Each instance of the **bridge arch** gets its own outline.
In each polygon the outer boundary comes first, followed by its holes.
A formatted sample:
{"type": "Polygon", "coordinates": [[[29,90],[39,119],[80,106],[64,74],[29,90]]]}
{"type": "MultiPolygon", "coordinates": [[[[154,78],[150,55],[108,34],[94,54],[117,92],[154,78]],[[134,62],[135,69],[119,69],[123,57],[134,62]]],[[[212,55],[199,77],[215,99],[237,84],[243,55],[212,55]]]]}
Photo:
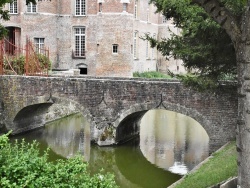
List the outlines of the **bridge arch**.
{"type": "MultiPolygon", "coordinates": [[[[92,129],[95,127],[95,124],[92,120],[92,116],[88,109],[83,107],[82,105],[75,100],[71,100],[67,98],[63,97],[51,96],[49,98],[44,96],[45,97],[37,97],[37,99],[33,99],[34,102],[28,103],[31,105],[24,106],[19,109],[13,119],[13,124],[14,130],[13,134],[16,134],[27,131],[44,126],[47,123],[64,117],[72,114],[79,113],[90,123],[92,129]]],[[[92,130],[90,131],[93,132],[92,130]]]]}
{"type": "Polygon", "coordinates": [[[115,121],[114,126],[116,129],[116,143],[121,143],[128,140],[131,136],[139,134],[139,124],[141,119],[147,111],[157,109],[162,109],[176,112],[190,117],[197,121],[206,131],[210,139],[211,137],[212,139],[214,132],[209,127],[216,122],[211,122],[206,116],[198,112],[197,110],[188,108],[177,104],[173,104],[168,102],[162,102],[162,104],[157,106],[153,103],[145,103],[132,105],[127,109],[121,112],[118,119],[115,121]]]}
{"type": "Polygon", "coordinates": [[[45,124],[44,119],[43,117],[46,112],[46,110],[53,104],[49,102],[50,103],[39,103],[26,106],[19,111],[18,112],[14,118],[13,123],[16,128],[14,134],[21,132],[24,132],[32,129],[37,128],[45,124]]]}

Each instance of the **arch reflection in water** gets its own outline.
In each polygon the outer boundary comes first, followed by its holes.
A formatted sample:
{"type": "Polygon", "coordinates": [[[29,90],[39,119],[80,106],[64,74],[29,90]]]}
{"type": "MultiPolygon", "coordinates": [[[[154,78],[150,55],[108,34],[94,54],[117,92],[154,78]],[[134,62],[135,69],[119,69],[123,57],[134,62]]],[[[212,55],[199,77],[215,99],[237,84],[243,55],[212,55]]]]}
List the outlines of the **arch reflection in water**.
{"type": "Polygon", "coordinates": [[[46,141],[50,148],[57,154],[62,156],[66,158],[69,158],[77,154],[77,153],[81,153],[86,161],[89,161],[90,155],[90,125],[86,120],[81,114],[77,114],[77,115],[72,116],[46,124],[45,129],[43,132],[43,137],[46,141]]]}
{"type": "Polygon", "coordinates": [[[164,110],[150,110],[145,114],[141,120],[140,129],[140,148],[143,154],[147,159],[150,162],[156,165],[161,168],[171,171],[171,172],[183,175],[194,168],[198,164],[209,156],[209,138],[206,132],[200,124],[193,119],[189,117],[175,112],[164,110]]]}
{"type": "Polygon", "coordinates": [[[51,160],[53,160],[64,157],[70,157],[75,155],[79,150],[83,154],[85,159],[87,159],[89,164],[88,169],[91,173],[95,173],[102,169],[106,172],[114,173],[117,184],[122,188],[165,188],[181,178],[181,176],[157,167],[149,162],[143,155],[139,147],[139,139],[127,143],[116,147],[99,147],[96,145],[92,145],[90,150],[90,132],[88,124],[81,115],[76,114],[60,120],[51,122],[41,129],[33,131],[23,135],[19,135],[19,138],[25,138],[30,141],[35,139],[40,143],[39,148],[44,151],[47,147],[51,147],[50,154],[51,160]],[[82,137],[82,132],[84,129],[84,137],[82,137]]]}

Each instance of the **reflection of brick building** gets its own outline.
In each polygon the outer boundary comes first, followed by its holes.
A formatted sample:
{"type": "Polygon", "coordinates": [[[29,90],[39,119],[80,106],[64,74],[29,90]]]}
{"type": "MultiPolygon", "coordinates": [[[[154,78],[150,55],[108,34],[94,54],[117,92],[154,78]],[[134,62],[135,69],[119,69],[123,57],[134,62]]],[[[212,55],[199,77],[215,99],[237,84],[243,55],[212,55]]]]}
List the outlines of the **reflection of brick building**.
{"type": "MultiPolygon", "coordinates": [[[[9,29],[9,39],[13,41],[16,45],[20,45],[24,44],[27,36],[34,40],[35,44],[41,47],[45,45],[49,47],[50,51],[50,57],[53,63],[53,69],[74,69],[79,68],[82,74],[86,74],[96,76],[131,76],[134,71],[142,72],[150,70],[156,70],[157,64],[160,60],[160,56],[155,49],[151,49],[148,42],[139,39],[145,32],[159,39],[167,34],[167,26],[162,19],[162,15],[154,14],[155,8],[153,5],[149,5],[147,0],[62,0],[38,1],[36,5],[26,5],[24,0],[14,0],[14,2],[5,6],[10,10],[10,21],[1,21],[4,26],[9,29]]],[[[162,67],[166,67],[166,61],[163,59],[162,67]]]]}

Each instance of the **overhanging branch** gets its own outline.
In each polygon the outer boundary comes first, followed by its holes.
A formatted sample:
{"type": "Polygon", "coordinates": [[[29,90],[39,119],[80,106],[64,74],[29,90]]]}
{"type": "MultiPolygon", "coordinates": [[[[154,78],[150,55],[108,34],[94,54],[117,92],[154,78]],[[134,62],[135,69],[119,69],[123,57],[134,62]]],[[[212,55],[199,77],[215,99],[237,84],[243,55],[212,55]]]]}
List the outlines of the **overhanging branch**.
{"type": "Polygon", "coordinates": [[[239,21],[236,16],[235,16],[224,7],[219,1],[220,0],[193,0],[191,1],[197,4],[204,8],[204,9],[216,22],[220,24],[222,28],[224,28],[230,37],[233,42],[236,43],[240,38],[241,34],[240,25],[239,21]]]}

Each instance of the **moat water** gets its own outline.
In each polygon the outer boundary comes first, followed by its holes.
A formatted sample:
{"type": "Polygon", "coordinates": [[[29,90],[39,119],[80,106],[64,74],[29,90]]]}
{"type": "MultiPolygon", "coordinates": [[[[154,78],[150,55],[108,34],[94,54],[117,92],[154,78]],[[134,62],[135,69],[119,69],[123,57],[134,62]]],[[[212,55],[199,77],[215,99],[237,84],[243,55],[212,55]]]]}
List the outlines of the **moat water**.
{"type": "Polygon", "coordinates": [[[36,140],[40,143],[40,149],[43,150],[49,147],[51,148],[49,158],[49,160],[55,160],[61,158],[67,158],[72,157],[79,152],[83,155],[85,160],[89,163],[89,170],[93,173],[98,172],[101,168],[106,172],[110,172],[114,174],[118,185],[123,188],[165,188],[178,180],[185,174],[191,170],[199,163],[209,156],[209,139],[207,134],[200,124],[191,118],[174,112],[163,110],[151,110],[146,113],[141,120],[140,129],[140,137],[122,145],[109,147],[101,147],[90,143],[90,129],[89,124],[79,113],[48,124],[43,128],[14,137],[18,139],[26,138],[24,139],[29,142],[36,140]]]}

